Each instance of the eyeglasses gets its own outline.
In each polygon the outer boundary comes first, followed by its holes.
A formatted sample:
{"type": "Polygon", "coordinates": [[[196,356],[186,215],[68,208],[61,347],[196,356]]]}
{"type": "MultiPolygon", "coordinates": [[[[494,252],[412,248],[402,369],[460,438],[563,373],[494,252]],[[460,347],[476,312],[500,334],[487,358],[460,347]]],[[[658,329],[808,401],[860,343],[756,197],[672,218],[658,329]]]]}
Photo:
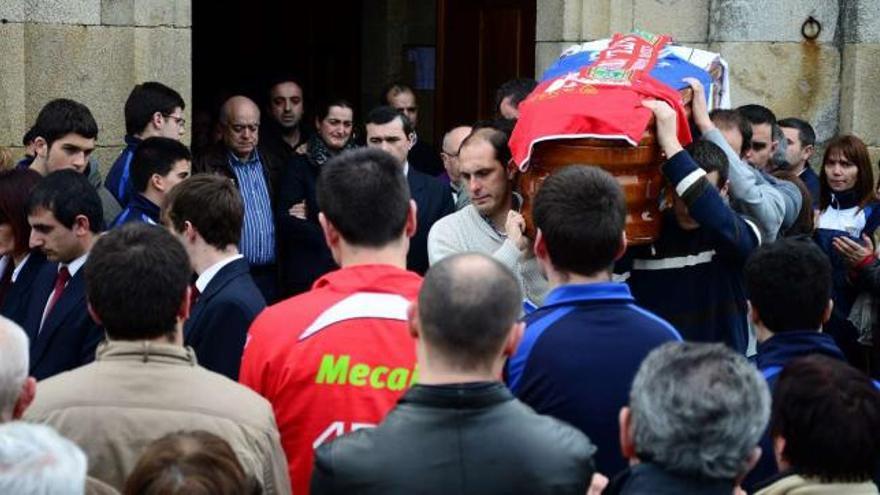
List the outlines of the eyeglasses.
{"type": "Polygon", "coordinates": [[[164,117],[170,119],[174,120],[178,126],[182,128],[185,127],[186,122],[185,118],[170,114],[163,114],[164,117]]]}

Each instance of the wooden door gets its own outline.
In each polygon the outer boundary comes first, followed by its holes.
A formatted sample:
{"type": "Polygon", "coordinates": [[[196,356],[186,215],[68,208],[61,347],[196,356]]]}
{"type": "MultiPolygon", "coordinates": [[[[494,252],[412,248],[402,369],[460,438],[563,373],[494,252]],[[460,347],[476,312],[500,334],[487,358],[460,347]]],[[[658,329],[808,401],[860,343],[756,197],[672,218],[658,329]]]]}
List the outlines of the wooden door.
{"type": "Polygon", "coordinates": [[[504,81],[519,77],[534,77],[536,0],[438,0],[437,73],[437,87],[435,123],[435,142],[439,142],[444,132],[456,125],[473,123],[477,120],[492,118],[495,113],[495,91],[504,81]]]}

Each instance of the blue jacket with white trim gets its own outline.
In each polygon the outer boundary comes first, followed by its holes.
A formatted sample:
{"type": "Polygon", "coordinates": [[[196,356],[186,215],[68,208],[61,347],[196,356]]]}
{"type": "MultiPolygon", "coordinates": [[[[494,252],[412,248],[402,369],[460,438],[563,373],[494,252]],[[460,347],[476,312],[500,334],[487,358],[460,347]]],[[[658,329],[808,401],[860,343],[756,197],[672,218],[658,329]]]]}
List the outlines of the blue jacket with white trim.
{"type": "Polygon", "coordinates": [[[699,228],[687,230],[680,227],[671,208],[664,213],[662,228],[657,241],[650,245],[631,247],[614,270],[627,281],[637,302],[667,320],[678,329],[686,340],[702,342],[722,342],[745,354],[748,341],[747,309],[743,273],[745,261],[760,242],[758,228],[730,208],[687,152],[681,150],[663,165],[663,172],[687,207],[691,217],[699,224],[699,228]]]}
{"type": "Polygon", "coordinates": [[[152,225],[159,225],[160,207],[139,193],[135,193],[131,198],[128,205],[113,221],[110,225],[110,229],[115,228],[130,222],[137,222],[146,223],[152,225]]]}
{"type": "MultiPolygon", "coordinates": [[[[845,361],[844,355],[830,335],[813,330],[791,331],[777,333],[765,341],[757,345],[757,353],[753,360],[765,378],[772,393],[779,375],[785,365],[797,358],[814,354],[819,354],[845,361]]],[[[759,483],[776,474],[778,470],[775,460],[772,440],[769,433],[769,424],[768,429],[764,434],[759,444],[762,450],[761,458],[745,479],[743,486],[751,491],[759,483]]]]}
{"type": "Polygon", "coordinates": [[[131,183],[131,162],[135,151],[141,140],[133,136],[126,135],[125,140],[126,146],[112,165],[107,175],[105,182],[105,186],[123,207],[127,206],[133,195],[131,183]]]}
{"type": "Polygon", "coordinates": [[[546,414],[567,422],[583,431],[598,448],[595,459],[600,472],[613,474],[627,466],[620,453],[617,416],[620,408],[627,404],[631,383],[642,361],[651,350],[666,342],[682,340],[679,334],[670,324],[653,314],[637,306],[627,286],[620,282],[558,286],[547,295],[544,306],[525,316],[527,326],[522,340],[516,352],[509,360],[505,371],[508,386],[518,398],[541,414],[546,414]]]}

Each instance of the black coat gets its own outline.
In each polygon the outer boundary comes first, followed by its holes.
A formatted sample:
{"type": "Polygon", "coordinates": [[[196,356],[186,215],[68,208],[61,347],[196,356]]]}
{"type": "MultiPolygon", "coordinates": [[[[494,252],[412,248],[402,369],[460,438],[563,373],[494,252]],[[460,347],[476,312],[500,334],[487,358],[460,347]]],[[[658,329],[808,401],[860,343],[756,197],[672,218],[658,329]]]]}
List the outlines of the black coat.
{"type": "Polygon", "coordinates": [[[427,248],[428,233],[435,222],[447,215],[455,212],[454,202],[445,185],[438,180],[410,167],[407,175],[407,179],[412,199],[417,203],[417,229],[415,234],[410,240],[410,246],[407,258],[407,268],[423,275],[429,267],[427,248]]]}
{"type": "Polygon", "coordinates": [[[184,328],[184,343],[194,348],[199,365],[237,381],[243,349],[250,324],[266,306],[265,300],[250,275],[248,263],[243,259],[236,259],[220,269],[207,285],[194,306],[184,328]]]}
{"type": "Polygon", "coordinates": [[[97,345],[104,337],[104,329],[93,320],[87,310],[84,274],[84,267],[80,268],[72,277],[40,330],[40,324],[46,304],[53,291],[58,271],[58,263],[47,263],[41,269],[34,282],[23,326],[30,340],[30,375],[39,380],[73,369],[93,361],[97,345]]]}
{"type": "Polygon", "coordinates": [[[22,326],[25,324],[29,302],[34,283],[43,266],[48,263],[43,253],[38,250],[33,250],[30,255],[24,266],[21,270],[16,280],[12,285],[3,301],[2,308],[0,308],[0,314],[22,326]]]}
{"type": "Polygon", "coordinates": [[[439,386],[416,385],[408,391],[380,425],[375,428],[360,429],[317,448],[311,487],[311,494],[452,494],[584,494],[594,470],[591,456],[596,449],[583,434],[567,424],[546,416],[540,416],[514,398],[502,383],[485,382],[439,386]]]}

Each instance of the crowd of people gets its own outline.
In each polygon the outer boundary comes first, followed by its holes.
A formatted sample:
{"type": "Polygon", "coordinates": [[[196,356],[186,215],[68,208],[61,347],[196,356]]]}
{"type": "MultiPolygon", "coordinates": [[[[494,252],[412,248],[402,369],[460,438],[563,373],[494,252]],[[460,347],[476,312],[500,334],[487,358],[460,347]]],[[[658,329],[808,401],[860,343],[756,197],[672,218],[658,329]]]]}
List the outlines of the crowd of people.
{"type": "Polygon", "coordinates": [[[87,106],[65,98],[48,102],[23,138],[28,155],[17,163],[0,152],[0,492],[20,494],[555,493],[588,494],[877,494],[880,471],[880,369],[879,259],[880,207],[866,146],[857,136],[841,135],[827,143],[816,175],[810,163],[818,144],[811,124],[797,117],[779,119],[761,104],[709,111],[700,82],[687,80],[695,93],[688,123],[667,103],[648,99],[668,189],[659,237],[650,245],[628,245],[625,196],[615,178],[597,167],[575,163],[547,177],[532,200],[535,235],[528,236],[508,141],[522,101],[537,87],[533,80],[512,80],[497,90],[495,119],[450,128],[436,148],[417,134],[418,102],[412,87],[391,83],[365,118],[363,142],[356,139],[354,106],[339,97],[312,104],[295,78],[282,78],[269,86],[263,107],[242,94],[223,102],[211,142],[183,145],[185,100],[159,81],[136,85],[125,104],[125,148],[104,176],[92,156],[99,128],[87,106]],[[677,129],[690,124],[696,138],[682,146],[677,129]],[[307,102],[315,115],[313,131],[302,121],[307,102]]]}

